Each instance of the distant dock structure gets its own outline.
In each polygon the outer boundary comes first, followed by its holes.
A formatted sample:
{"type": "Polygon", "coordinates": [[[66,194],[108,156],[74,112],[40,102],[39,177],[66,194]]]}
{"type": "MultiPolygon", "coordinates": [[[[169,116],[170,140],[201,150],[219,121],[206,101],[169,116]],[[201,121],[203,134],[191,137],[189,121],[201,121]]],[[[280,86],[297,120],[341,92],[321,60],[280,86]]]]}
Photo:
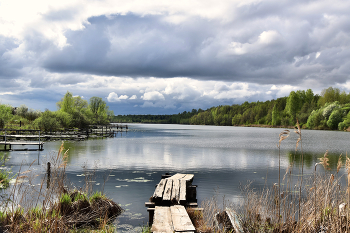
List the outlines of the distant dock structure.
{"type": "Polygon", "coordinates": [[[0,135],[1,138],[0,145],[3,145],[3,147],[0,151],[40,151],[44,150],[43,148],[44,142],[42,142],[40,135],[40,130],[16,130],[0,129],[1,134],[0,135]],[[31,135],[14,135],[12,134],[13,132],[20,133],[21,131],[33,134],[33,133],[38,135],[39,136],[34,136],[39,140],[37,141],[28,141],[28,139],[32,139],[31,135]],[[31,146],[31,148],[14,148],[14,146],[31,146]],[[11,139],[17,139],[16,141],[12,141],[11,139]],[[21,140],[19,142],[19,139],[23,139],[21,140]]]}
{"type": "Polygon", "coordinates": [[[105,138],[116,137],[118,132],[127,132],[129,128],[127,124],[109,124],[105,125],[90,125],[86,128],[80,129],[65,129],[57,131],[46,131],[44,132],[40,130],[30,129],[0,129],[0,151],[42,151],[44,143],[43,141],[54,140],[82,140],[98,138],[105,138]],[[29,146],[28,148],[18,147],[19,146],[29,146]]]}

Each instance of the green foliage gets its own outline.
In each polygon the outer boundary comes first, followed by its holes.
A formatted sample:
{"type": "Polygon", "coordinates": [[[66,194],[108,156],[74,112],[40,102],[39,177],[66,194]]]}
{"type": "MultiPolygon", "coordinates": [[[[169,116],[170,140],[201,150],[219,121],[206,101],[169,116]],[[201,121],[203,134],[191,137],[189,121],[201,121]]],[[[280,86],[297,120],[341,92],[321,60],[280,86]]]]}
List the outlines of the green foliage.
{"type": "Polygon", "coordinates": [[[328,104],[325,105],[323,112],[323,117],[328,120],[328,119],[333,111],[336,109],[339,109],[340,107],[339,103],[340,102],[336,101],[335,102],[328,104]]]}
{"type": "Polygon", "coordinates": [[[105,195],[101,194],[103,193],[99,191],[97,191],[91,195],[89,199],[91,203],[92,202],[93,202],[97,200],[98,199],[105,198],[105,195]]]}
{"type": "Polygon", "coordinates": [[[274,105],[272,112],[272,125],[277,126],[275,125],[280,125],[281,121],[279,114],[279,112],[276,105],[274,105]]]}
{"type": "Polygon", "coordinates": [[[48,110],[46,110],[41,116],[34,121],[34,125],[41,130],[46,131],[57,131],[61,126],[56,117],[56,115],[55,113],[48,110]]]}
{"type": "Polygon", "coordinates": [[[4,169],[1,169],[0,172],[0,189],[8,188],[9,184],[11,177],[12,173],[11,172],[4,169]]]}
{"type": "Polygon", "coordinates": [[[322,89],[321,96],[318,102],[319,104],[319,106],[323,106],[327,103],[331,103],[336,101],[340,101],[340,90],[337,88],[330,87],[326,89],[322,89]]]}
{"type": "Polygon", "coordinates": [[[4,128],[6,124],[13,116],[12,111],[12,107],[8,105],[2,104],[0,104],[0,128],[4,128]]]}
{"type": "Polygon", "coordinates": [[[76,202],[74,201],[83,200],[88,200],[88,199],[85,193],[77,192],[77,194],[75,196],[73,201],[76,202]]]}
{"type": "MultiPolygon", "coordinates": [[[[74,108],[74,101],[72,93],[71,94],[68,90],[67,92],[63,98],[63,99],[60,105],[60,111],[65,112],[71,114],[73,112],[74,108]]],[[[59,105],[58,103],[57,105],[59,105]]]]}
{"type": "Polygon", "coordinates": [[[72,201],[69,194],[65,193],[63,193],[60,198],[60,202],[61,204],[70,205],[72,201]]]}
{"type": "Polygon", "coordinates": [[[342,114],[341,110],[337,109],[336,110],[332,112],[327,122],[327,126],[331,129],[338,129],[338,126],[341,121],[342,123],[342,114]]]}
{"type": "Polygon", "coordinates": [[[321,124],[322,120],[324,120],[323,113],[323,109],[318,109],[320,110],[316,110],[312,111],[308,119],[306,124],[307,128],[312,129],[319,127],[321,124]]]}
{"type": "Polygon", "coordinates": [[[26,116],[28,112],[28,107],[26,105],[22,104],[23,105],[19,105],[21,106],[17,108],[15,112],[17,116],[18,115],[22,117],[26,117],[26,116]]]}

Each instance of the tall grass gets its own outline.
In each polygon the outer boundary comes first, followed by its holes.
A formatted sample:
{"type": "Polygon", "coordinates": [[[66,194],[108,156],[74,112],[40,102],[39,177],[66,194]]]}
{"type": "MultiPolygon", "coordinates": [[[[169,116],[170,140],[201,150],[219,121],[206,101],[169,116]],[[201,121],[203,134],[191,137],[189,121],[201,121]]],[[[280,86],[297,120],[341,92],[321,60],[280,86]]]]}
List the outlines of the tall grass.
{"type": "MultiPolygon", "coordinates": [[[[258,190],[253,189],[250,183],[242,187],[243,202],[238,204],[236,203],[225,204],[236,211],[240,219],[240,223],[245,232],[282,232],[286,233],[293,232],[349,232],[349,225],[350,221],[349,217],[350,191],[350,158],[346,157],[345,167],[342,162],[342,155],[339,156],[336,171],[332,172],[329,167],[328,151],[323,155],[315,165],[314,175],[305,177],[304,175],[303,162],[302,140],[300,126],[297,124],[296,132],[299,136],[296,143],[296,153],[300,145],[300,154],[301,160],[299,172],[300,177],[298,182],[293,181],[293,170],[294,161],[292,161],[283,178],[285,185],[281,185],[280,157],[281,155],[281,142],[289,137],[289,131],[283,130],[279,136],[278,150],[279,154],[279,163],[278,184],[258,190]],[[338,175],[341,169],[345,169],[346,177],[338,175]],[[318,164],[324,167],[322,172],[317,170],[318,164]],[[345,178],[348,183],[345,187],[341,180],[345,178]]],[[[200,222],[201,232],[228,232],[233,229],[213,227],[214,217],[218,213],[223,212],[224,208],[219,206],[216,197],[203,202],[202,207],[204,208],[200,222]]]]}
{"type": "Polygon", "coordinates": [[[116,203],[101,193],[92,195],[74,187],[70,186],[66,178],[66,172],[68,150],[64,153],[63,142],[56,156],[54,155],[49,159],[51,163],[51,173],[44,176],[40,180],[37,174],[33,173],[32,165],[35,161],[31,164],[27,170],[19,172],[15,179],[14,184],[9,191],[9,196],[8,201],[2,203],[3,208],[0,212],[0,225],[9,232],[88,232],[97,230],[97,232],[113,232],[115,227],[108,225],[122,212],[122,208],[116,203]]]}

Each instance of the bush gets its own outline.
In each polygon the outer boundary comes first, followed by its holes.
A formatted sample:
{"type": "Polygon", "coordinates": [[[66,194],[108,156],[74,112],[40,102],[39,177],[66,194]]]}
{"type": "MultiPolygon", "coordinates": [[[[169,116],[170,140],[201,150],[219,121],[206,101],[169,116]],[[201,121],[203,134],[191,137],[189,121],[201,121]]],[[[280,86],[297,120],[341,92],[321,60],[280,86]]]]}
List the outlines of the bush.
{"type": "Polygon", "coordinates": [[[327,122],[327,126],[331,129],[337,129],[340,122],[342,122],[342,114],[340,110],[338,109],[334,111],[333,111],[330,116],[328,121],[327,122]]]}
{"type": "Polygon", "coordinates": [[[59,123],[59,122],[54,113],[48,110],[46,110],[42,115],[42,116],[38,118],[34,121],[34,125],[41,130],[46,131],[57,131],[61,126],[59,123]]]}
{"type": "Polygon", "coordinates": [[[318,127],[323,125],[323,121],[324,119],[323,115],[323,111],[321,108],[320,110],[316,110],[312,111],[308,119],[306,124],[307,128],[312,129],[318,128],[318,127]]]}

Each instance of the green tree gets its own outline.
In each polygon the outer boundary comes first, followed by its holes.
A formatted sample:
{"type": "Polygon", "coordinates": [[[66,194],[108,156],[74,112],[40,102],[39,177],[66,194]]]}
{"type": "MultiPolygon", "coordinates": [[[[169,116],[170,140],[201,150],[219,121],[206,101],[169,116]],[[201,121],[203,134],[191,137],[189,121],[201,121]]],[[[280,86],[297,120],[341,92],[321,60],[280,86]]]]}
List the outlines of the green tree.
{"type": "Polygon", "coordinates": [[[321,97],[320,97],[318,102],[321,107],[325,105],[326,103],[330,103],[341,100],[340,99],[340,90],[337,88],[330,87],[326,89],[323,89],[321,92],[321,97]]]}
{"type": "Polygon", "coordinates": [[[61,102],[62,103],[57,103],[57,106],[60,106],[60,111],[61,111],[72,114],[71,113],[74,111],[74,100],[73,96],[71,92],[67,91],[67,92],[63,98],[61,102]]]}
{"type": "Polygon", "coordinates": [[[286,112],[290,117],[290,124],[295,124],[296,120],[296,115],[298,111],[299,111],[301,106],[300,105],[301,101],[300,99],[300,95],[297,93],[293,91],[291,91],[289,96],[287,100],[286,107],[286,112]]]}
{"type": "Polygon", "coordinates": [[[342,123],[342,114],[340,110],[341,109],[336,109],[336,110],[332,112],[330,116],[328,122],[327,120],[327,125],[329,128],[335,130],[333,129],[338,129],[338,126],[341,121],[342,123]]]}
{"type": "Polygon", "coordinates": [[[94,117],[93,122],[99,124],[103,124],[108,123],[108,107],[105,101],[103,101],[103,99],[99,97],[91,97],[90,99],[89,108],[92,113],[94,117]]]}
{"type": "Polygon", "coordinates": [[[0,128],[4,128],[7,123],[13,116],[12,112],[13,108],[10,105],[0,104],[0,128]]]}
{"type": "Polygon", "coordinates": [[[34,125],[40,129],[40,130],[47,131],[57,131],[61,126],[58,119],[57,118],[55,113],[48,110],[44,111],[41,116],[34,121],[34,125]]]}
{"type": "Polygon", "coordinates": [[[26,105],[22,104],[23,105],[19,105],[21,106],[17,108],[15,112],[16,114],[22,117],[26,117],[26,116],[28,112],[28,107],[26,105]]]}
{"type": "Polygon", "coordinates": [[[276,126],[281,124],[281,121],[279,112],[277,108],[277,105],[274,105],[272,112],[272,125],[276,126]]]}

